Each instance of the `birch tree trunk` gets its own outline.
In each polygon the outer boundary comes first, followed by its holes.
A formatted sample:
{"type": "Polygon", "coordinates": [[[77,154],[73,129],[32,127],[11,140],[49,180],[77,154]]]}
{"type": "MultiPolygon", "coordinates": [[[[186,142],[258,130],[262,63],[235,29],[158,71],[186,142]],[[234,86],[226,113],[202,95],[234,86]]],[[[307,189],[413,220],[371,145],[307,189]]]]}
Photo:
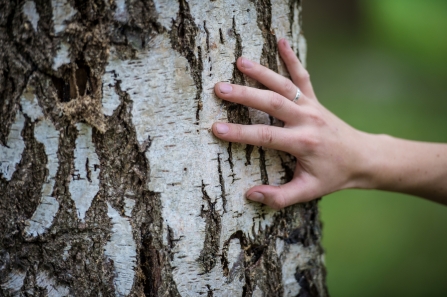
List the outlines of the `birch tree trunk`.
{"type": "Polygon", "coordinates": [[[293,206],[279,212],[243,199],[244,191],[256,184],[283,184],[293,176],[294,160],[287,154],[258,147],[222,142],[213,137],[209,127],[217,120],[244,123],[282,124],[265,114],[236,104],[224,103],[213,94],[213,85],[220,80],[259,87],[257,83],[243,76],[234,66],[237,57],[243,55],[287,76],[277,55],[276,40],[287,37],[304,60],[305,44],[300,31],[300,2],[291,0],[189,0],[38,0],[14,1],[0,0],[0,118],[0,291],[5,296],[326,296],[320,239],[321,229],[316,202],[293,206]]]}

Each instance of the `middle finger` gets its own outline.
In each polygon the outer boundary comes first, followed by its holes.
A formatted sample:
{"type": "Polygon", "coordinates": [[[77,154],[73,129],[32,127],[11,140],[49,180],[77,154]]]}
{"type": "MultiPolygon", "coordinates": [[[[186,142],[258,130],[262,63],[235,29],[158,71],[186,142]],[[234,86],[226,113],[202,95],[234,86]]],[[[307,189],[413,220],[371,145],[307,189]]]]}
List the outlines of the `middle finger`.
{"type": "Polygon", "coordinates": [[[218,97],[223,99],[229,101],[245,105],[265,112],[276,118],[288,123],[294,122],[294,119],[299,119],[300,113],[300,107],[296,104],[277,93],[269,90],[262,90],[254,88],[221,82],[215,85],[215,92],[218,97]]]}

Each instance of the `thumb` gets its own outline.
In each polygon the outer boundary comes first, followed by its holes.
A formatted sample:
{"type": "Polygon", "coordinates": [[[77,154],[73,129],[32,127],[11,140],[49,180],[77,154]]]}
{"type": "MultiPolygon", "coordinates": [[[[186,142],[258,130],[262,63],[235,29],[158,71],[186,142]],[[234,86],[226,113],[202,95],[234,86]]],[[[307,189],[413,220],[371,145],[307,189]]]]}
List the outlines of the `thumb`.
{"type": "Polygon", "coordinates": [[[305,184],[299,182],[298,179],[294,179],[286,184],[277,186],[265,185],[256,186],[247,191],[246,196],[247,199],[257,202],[262,203],[276,210],[279,210],[290,205],[297,203],[304,202],[308,201],[312,199],[308,194],[306,190],[305,184]]]}

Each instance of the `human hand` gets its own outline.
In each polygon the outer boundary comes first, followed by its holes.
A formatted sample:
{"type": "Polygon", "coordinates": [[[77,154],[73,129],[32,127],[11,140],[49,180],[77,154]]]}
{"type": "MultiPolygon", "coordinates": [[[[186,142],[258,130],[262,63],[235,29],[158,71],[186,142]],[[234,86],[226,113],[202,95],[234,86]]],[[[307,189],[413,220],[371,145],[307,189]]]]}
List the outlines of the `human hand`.
{"type": "Polygon", "coordinates": [[[218,98],[252,107],[268,113],[284,122],[284,127],[278,127],[263,125],[244,125],[225,123],[214,123],[212,129],[215,136],[226,141],[237,142],[270,148],[287,152],[296,157],[297,163],[293,179],[286,184],[277,186],[267,185],[261,185],[253,187],[246,193],[246,197],[251,200],[263,203],[275,209],[279,209],[296,203],[309,201],[340,189],[355,187],[360,187],[364,178],[361,167],[365,159],[361,154],[359,146],[365,134],[349,126],[326,109],[319,103],[314,93],[308,73],[301,64],[286,40],[282,39],[278,43],[279,52],[290,74],[292,81],[254,62],[242,57],[237,60],[237,67],[244,74],[260,82],[271,90],[264,90],[220,82],[215,85],[215,92],[218,98]],[[302,93],[297,103],[292,102],[297,93],[297,85],[302,93]]]}

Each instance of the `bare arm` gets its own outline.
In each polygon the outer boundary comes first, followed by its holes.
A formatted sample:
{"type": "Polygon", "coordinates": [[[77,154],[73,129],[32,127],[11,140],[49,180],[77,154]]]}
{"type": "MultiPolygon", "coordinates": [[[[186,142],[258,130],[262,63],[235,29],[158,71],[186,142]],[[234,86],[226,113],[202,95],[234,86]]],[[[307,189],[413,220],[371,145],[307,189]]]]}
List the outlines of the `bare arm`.
{"type": "Polygon", "coordinates": [[[358,188],[370,188],[405,193],[421,197],[447,205],[447,144],[442,144],[421,142],[405,140],[392,137],[385,135],[368,135],[369,140],[368,149],[370,156],[370,167],[365,169],[368,177],[358,188]]]}
{"type": "Polygon", "coordinates": [[[292,81],[258,64],[243,58],[238,59],[237,66],[243,73],[259,81],[272,91],[263,90],[224,83],[215,84],[215,93],[220,98],[262,110],[286,123],[283,128],[260,125],[242,125],[223,123],[215,123],[212,128],[215,135],[224,140],[262,146],[287,152],[297,157],[297,164],[292,182],[279,186],[262,185],[251,188],[246,194],[246,198],[272,206],[276,210],[295,203],[308,201],[342,189],[351,188],[378,189],[406,193],[430,199],[447,205],[447,144],[424,143],[399,139],[384,135],[373,135],[359,131],[351,127],[330,112],[319,103],[314,93],[308,74],[286,41],[282,39],[278,44],[279,52],[289,71],[292,81]],[[303,93],[296,103],[292,102],[297,92],[297,85],[303,93]]]}

